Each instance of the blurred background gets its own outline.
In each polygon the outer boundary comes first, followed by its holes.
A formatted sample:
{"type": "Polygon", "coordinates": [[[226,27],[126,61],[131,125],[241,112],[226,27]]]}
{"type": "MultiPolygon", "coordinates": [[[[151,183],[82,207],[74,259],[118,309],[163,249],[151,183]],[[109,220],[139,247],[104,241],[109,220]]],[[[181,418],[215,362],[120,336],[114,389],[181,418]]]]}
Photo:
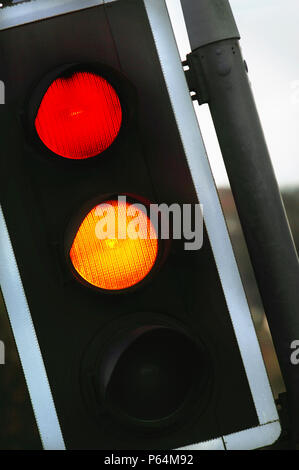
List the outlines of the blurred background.
{"type": "MultiPolygon", "coordinates": [[[[243,53],[249,67],[249,74],[261,119],[270,151],[274,168],[281,190],[297,249],[299,249],[299,219],[298,215],[299,201],[299,130],[299,30],[299,11],[298,0],[230,0],[242,38],[241,42],[243,53]]],[[[200,107],[195,103],[196,111],[229,229],[235,253],[248,299],[273,391],[275,396],[284,391],[284,386],[249,258],[214,129],[207,106],[200,107]]],[[[0,338],[5,344],[6,364],[0,366],[0,449],[40,449],[41,446],[29,398],[2,297],[0,292],[0,338]]],[[[180,6],[179,0],[167,0],[169,10],[182,59],[190,52],[190,48],[180,6]]]]}

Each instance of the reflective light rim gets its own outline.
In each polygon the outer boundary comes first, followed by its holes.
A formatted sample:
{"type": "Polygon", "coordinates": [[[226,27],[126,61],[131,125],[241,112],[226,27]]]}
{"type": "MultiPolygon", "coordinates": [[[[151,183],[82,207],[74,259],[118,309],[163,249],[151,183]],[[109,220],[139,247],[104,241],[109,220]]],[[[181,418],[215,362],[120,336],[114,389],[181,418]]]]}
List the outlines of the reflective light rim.
{"type": "Polygon", "coordinates": [[[82,222],[89,212],[96,206],[109,200],[116,200],[120,196],[125,196],[130,204],[140,203],[147,207],[149,206],[150,201],[138,195],[127,194],[121,193],[123,194],[114,194],[102,195],[91,200],[81,206],[75,215],[71,218],[66,230],[64,248],[64,257],[69,271],[71,272],[73,279],[82,285],[96,292],[108,295],[120,295],[133,292],[140,289],[151,281],[158,272],[165,261],[168,255],[171,243],[171,240],[163,240],[158,236],[157,240],[158,244],[158,249],[155,261],[151,269],[145,277],[135,284],[127,288],[115,290],[104,289],[93,285],[84,279],[75,268],[70,257],[70,251],[75,237],[82,222]]]}
{"type": "Polygon", "coordinates": [[[101,5],[107,3],[111,3],[118,0],[84,0],[84,6],[82,6],[82,0],[31,0],[29,3],[17,4],[6,8],[0,9],[1,13],[0,18],[0,30],[12,28],[21,25],[34,22],[40,20],[65,14],[70,12],[77,11],[101,5]]]}
{"type": "MultiPolygon", "coordinates": [[[[260,435],[260,441],[253,444],[258,447],[272,444],[278,437],[280,427],[278,415],[250,312],[229,236],[210,165],[187,84],[165,0],[143,0],[153,35],[170,99],[194,185],[198,198],[204,206],[204,219],[229,312],[236,336],[260,425],[264,428],[254,428],[260,435]],[[276,421],[274,425],[263,426],[276,421]]],[[[244,446],[249,430],[245,430],[244,434],[238,433],[240,439],[244,439],[244,446]]]]}
{"type": "Polygon", "coordinates": [[[51,391],[39,345],[20,275],[1,206],[0,207],[0,283],[5,303],[25,377],[28,388],[33,409],[44,450],[65,450],[65,446],[51,391]]]}
{"type": "Polygon", "coordinates": [[[109,155],[109,152],[115,149],[121,142],[129,127],[136,108],[136,93],[134,88],[130,82],[119,72],[113,68],[99,62],[91,62],[89,63],[69,63],[53,69],[41,78],[33,87],[25,105],[25,113],[24,126],[31,144],[35,149],[38,157],[56,164],[59,162],[65,165],[88,165],[91,161],[95,161],[109,155]],[[35,124],[36,117],[43,98],[51,84],[57,79],[78,72],[89,72],[97,75],[105,79],[112,86],[116,93],[120,102],[122,113],[122,119],[120,128],[116,137],[109,147],[94,156],[80,159],[70,158],[65,157],[58,154],[49,149],[41,139],[37,131],[35,124]]]}

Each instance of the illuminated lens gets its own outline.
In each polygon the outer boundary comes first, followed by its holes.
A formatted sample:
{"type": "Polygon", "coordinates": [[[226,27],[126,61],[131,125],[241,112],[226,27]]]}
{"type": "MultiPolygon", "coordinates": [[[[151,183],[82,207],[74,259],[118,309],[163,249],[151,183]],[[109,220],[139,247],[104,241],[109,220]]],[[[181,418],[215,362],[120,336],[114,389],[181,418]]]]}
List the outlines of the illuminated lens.
{"type": "Polygon", "coordinates": [[[146,277],[153,267],[157,258],[158,244],[156,232],[145,212],[135,205],[121,200],[109,200],[91,210],[81,224],[72,245],[70,252],[70,257],[74,267],[81,277],[89,283],[99,288],[109,290],[119,290],[131,287],[138,283],[146,277]]]}
{"type": "Polygon", "coordinates": [[[108,148],[116,138],[120,130],[122,119],[122,111],[119,99],[113,87],[103,78],[91,72],[77,72],[69,77],[56,79],[49,87],[41,102],[35,121],[36,130],[43,143],[53,152],[63,157],[71,159],[85,159],[99,154],[108,148]]]}

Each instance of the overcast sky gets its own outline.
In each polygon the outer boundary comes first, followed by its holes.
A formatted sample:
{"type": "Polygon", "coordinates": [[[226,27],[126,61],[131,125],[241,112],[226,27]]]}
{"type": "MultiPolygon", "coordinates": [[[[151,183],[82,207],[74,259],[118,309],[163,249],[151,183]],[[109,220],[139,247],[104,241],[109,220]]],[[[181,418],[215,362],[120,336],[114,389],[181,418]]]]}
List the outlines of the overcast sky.
{"type": "MultiPolygon", "coordinates": [[[[277,178],[280,186],[299,185],[299,0],[229,0],[240,31],[243,54],[249,66],[249,75],[277,178]]],[[[219,148],[207,106],[200,107],[196,106],[200,125],[217,185],[227,185],[227,178],[219,148]]],[[[190,49],[179,0],[166,0],[175,31],[180,52],[183,58],[190,49]]]]}

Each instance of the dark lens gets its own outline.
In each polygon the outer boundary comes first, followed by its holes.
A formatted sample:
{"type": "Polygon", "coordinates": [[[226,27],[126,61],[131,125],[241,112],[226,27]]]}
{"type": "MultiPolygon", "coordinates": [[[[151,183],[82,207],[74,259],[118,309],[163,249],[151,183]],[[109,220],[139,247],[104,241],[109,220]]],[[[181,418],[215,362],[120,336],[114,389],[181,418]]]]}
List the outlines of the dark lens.
{"type": "Polygon", "coordinates": [[[161,420],[170,416],[182,407],[200,373],[202,355],[196,343],[185,334],[178,330],[169,328],[152,326],[133,332],[130,339],[120,341],[119,345],[115,347],[114,352],[106,362],[104,377],[105,399],[112,407],[133,418],[143,421],[161,420]]]}

